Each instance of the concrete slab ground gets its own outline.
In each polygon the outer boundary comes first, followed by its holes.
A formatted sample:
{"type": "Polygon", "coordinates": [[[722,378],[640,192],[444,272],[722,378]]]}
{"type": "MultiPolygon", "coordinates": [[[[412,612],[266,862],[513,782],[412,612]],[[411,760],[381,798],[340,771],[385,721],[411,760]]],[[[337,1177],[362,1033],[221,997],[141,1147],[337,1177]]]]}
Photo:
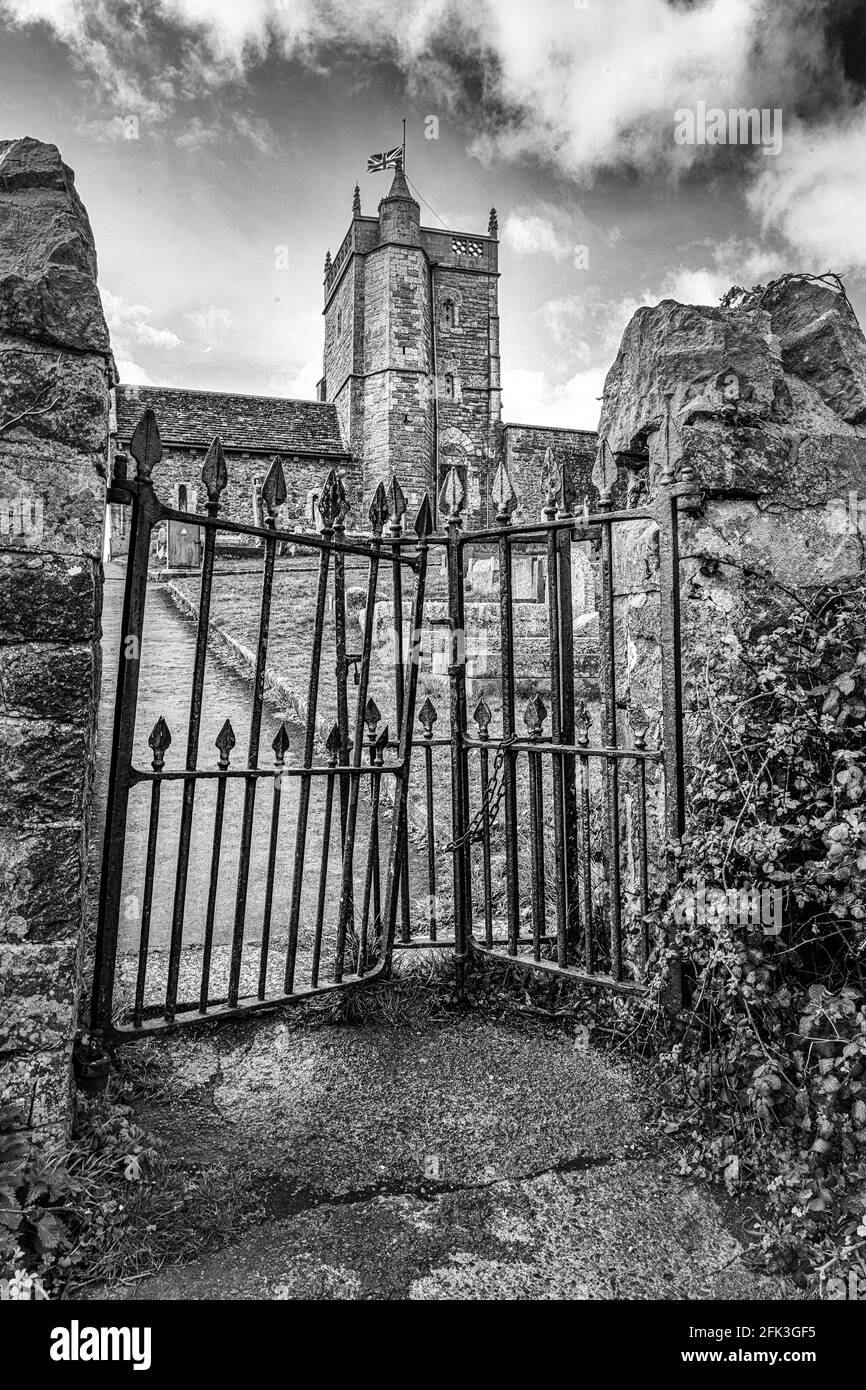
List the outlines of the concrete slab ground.
{"type": "Polygon", "coordinates": [[[786,1297],[783,1282],[757,1275],[745,1265],[735,1219],[709,1190],[681,1179],[640,1116],[641,1080],[624,1065],[549,1028],[527,1028],[474,1014],[352,1026],[320,1019],[268,1018],[165,1039],[171,1070],[159,1099],[147,1102],[138,1118],[177,1154],[192,1160],[227,1159],[234,1168],[255,1168],[266,1194],[266,1222],[211,1255],[99,1294],[122,1299],[741,1299],[786,1297]]]}

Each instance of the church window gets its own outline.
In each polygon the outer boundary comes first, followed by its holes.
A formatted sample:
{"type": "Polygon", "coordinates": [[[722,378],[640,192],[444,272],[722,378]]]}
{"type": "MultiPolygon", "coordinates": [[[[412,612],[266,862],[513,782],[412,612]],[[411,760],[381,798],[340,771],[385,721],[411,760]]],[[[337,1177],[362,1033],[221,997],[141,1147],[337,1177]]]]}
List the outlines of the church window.
{"type": "Polygon", "coordinates": [[[455,393],[455,383],[453,373],[446,373],[444,379],[444,396],[446,400],[453,400],[455,393]]]}
{"type": "Polygon", "coordinates": [[[457,315],[456,306],[453,300],[449,298],[444,301],[442,308],[442,327],[447,330],[455,327],[457,323],[457,315]]]}
{"type": "Polygon", "coordinates": [[[452,239],[452,252],[457,255],[464,255],[473,258],[478,258],[482,256],[483,252],[483,247],[481,243],[465,238],[460,238],[456,237],[452,239]]]}

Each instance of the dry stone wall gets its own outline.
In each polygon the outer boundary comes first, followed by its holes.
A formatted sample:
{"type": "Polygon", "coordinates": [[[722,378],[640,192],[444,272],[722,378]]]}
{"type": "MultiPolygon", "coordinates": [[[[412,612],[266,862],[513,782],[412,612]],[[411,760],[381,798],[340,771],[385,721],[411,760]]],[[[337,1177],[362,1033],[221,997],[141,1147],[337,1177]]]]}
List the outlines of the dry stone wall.
{"type": "Polygon", "coordinates": [[[54,146],[25,139],[0,142],[0,685],[3,701],[0,716],[0,984],[0,1097],[22,1105],[33,1129],[60,1133],[67,1125],[71,1095],[71,1051],[78,1011],[86,892],[85,865],[100,669],[101,560],[112,360],[96,282],[96,255],[87,215],[74,187],[74,177],[54,146]]]}

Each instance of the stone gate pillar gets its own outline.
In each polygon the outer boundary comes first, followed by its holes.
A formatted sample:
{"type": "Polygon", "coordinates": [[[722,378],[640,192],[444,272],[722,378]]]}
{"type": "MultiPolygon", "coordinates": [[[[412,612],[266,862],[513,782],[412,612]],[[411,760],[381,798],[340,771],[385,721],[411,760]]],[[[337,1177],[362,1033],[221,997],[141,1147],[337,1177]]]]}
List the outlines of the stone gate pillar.
{"type": "Polygon", "coordinates": [[[74,187],[74,177],[54,146],[25,139],[0,142],[0,691],[0,994],[0,1097],[21,1104],[35,1131],[61,1133],[69,1123],[71,1091],[71,1047],[77,1024],[86,905],[87,832],[94,764],[95,724],[100,675],[101,558],[107,469],[109,394],[113,365],[96,279],[96,256],[88,217],[74,187]]]}

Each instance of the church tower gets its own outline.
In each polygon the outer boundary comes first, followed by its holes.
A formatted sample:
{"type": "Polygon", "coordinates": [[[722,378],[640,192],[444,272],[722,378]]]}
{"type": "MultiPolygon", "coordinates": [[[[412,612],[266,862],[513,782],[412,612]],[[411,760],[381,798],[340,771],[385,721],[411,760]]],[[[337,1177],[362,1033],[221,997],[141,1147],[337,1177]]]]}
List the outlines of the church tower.
{"type": "Polygon", "coordinates": [[[495,215],[492,211],[487,236],[421,227],[420,208],[399,168],[388,193],[380,202],[377,217],[363,217],[356,186],[351,225],[335,257],[325,261],[325,349],[320,398],[336,403],[343,433],[361,469],[365,502],[379,481],[396,472],[412,505],[428,490],[435,500],[449,467],[456,463],[466,492],[470,523],[487,520],[489,490],[501,445],[498,308],[498,241],[495,215]]]}

